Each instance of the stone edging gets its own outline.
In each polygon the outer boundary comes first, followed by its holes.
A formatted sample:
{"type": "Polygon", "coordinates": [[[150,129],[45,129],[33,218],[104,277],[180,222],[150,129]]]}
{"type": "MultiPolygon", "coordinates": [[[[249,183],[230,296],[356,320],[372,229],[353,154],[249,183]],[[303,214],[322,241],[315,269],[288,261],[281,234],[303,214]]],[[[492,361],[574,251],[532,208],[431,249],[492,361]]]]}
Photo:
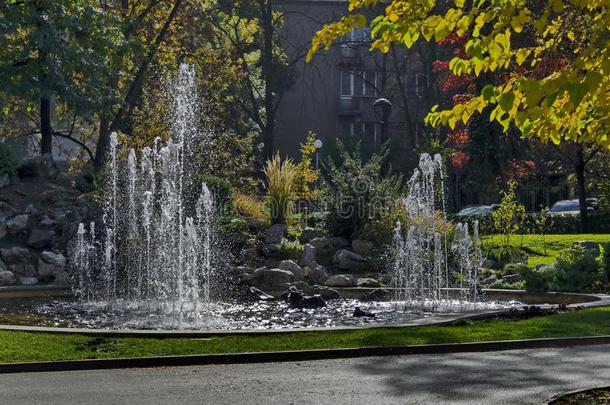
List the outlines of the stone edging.
{"type": "Polygon", "coordinates": [[[548,405],[551,405],[555,403],[555,401],[560,400],[565,397],[590,391],[601,389],[610,389],[610,386],[603,386],[599,387],[596,387],[584,389],[581,389],[563,393],[556,396],[551,399],[548,403],[548,405]]]}
{"type": "Polygon", "coordinates": [[[610,343],[610,336],[600,336],[598,337],[578,337],[501,341],[469,343],[383,347],[374,347],[296,351],[199,355],[106,359],[74,360],[50,362],[33,362],[6,364],[0,364],[0,374],[10,373],[64,371],[134,368],[169,367],[220,364],[234,364],[287,362],[366,357],[377,356],[397,356],[427,354],[438,354],[480,352],[569,347],[578,346],[605,345],[610,343]]]}

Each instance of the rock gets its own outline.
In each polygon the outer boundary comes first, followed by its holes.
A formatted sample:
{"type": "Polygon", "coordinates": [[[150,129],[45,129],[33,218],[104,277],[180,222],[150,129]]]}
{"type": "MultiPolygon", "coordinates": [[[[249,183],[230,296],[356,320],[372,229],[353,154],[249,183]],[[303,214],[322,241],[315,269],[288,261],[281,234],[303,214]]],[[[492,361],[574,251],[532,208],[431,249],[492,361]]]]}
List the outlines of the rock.
{"type": "Polygon", "coordinates": [[[282,240],[287,234],[288,229],[287,225],[281,224],[276,224],[267,229],[264,234],[265,239],[265,243],[269,245],[276,244],[280,244],[282,240]]]}
{"type": "Polygon", "coordinates": [[[368,312],[363,311],[360,307],[356,307],[353,314],[354,317],[363,317],[374,318],[375,316],[375,314],[368,312]]]}
{"type": "Polygon", "coordinates": [[[31,215],[33,216],[38,214],[39,212],[31,202],[25,209],[25,214],[31,215]]]}
{"type": "Polygon", "coordinates": [[[41,254],[40,258],[47,263],[48,263],[57,267],[63,268],[64,267],[66,263],[66,259],[63,255],[59,253],[55,253],[51,251],[45,251],[41,254]]]}
{"type": "Polygon", "coordinates": [[[249,287],[247,290],[246,297],[247,299],[255,301],[272,301],[276,299],[274,297],[255,287],[249,287]]]}
{"type": "Polygon", "coordinates": [[[250,281],[255,286],[262,288],[286,288],[290,282],[294,281],[293,278],[294,276],[292,272],[284,270],[278,269],[268,269],[264,267],[255,270],[250,281]]]}
{"type": "Polygon", "coordinates": [[[10,185],[11,181],[11,177],[8,174],[4,173],[5,174],[0,174],[0,189],[10,185]]]}
{"type": "Polygon", "coordinates": [[[346,238],[340,237],[332,237],[330,238],[332,246],[336,249],[339,249],[347,247],[350,245],[348,240],[346,238]]]}
{"type": "Polygon", "coordinates": [[[27,227],[28,219],[29,219],[28,215],[22,214],[14,217],[6,222],[7,231],[9,235],[17,235],[26,231],[27,227]]]}
{"type": "Polygon", "coordinates": [[[373,250],[374,246],[373,242],[363,240],[355,239],[357,240],[353,240],[351,245],[353,252],[361,256],[366,256],[373,250]]]}
{"type": "Polygon", "coordinates": [[[327,306],[324,300],[320,295],[308,296],[304,295],[302,291],[298,290],[295,286],[291,286],[282,296],[283,299],[288,302],[291,308],[304,308],[313,309],[327,306]]]}
{"type": "Polygon", "coordinates": [[[261,251],[264,257],[271,258],[276,256],[280,250],[281,248],[281,244],[277,243],[279,244],[267,244],[262,247],[261,251]]]}
{"type": "Polygon", "coordinates": [[[0,239],[4,238],[7,234],[7,230],[6,225],[3,219],[0,218],[0,239]]]}
{"type": "Polygon", "coordinates": [[[57,165],[53,158],[49,153],[41,156],[27,157],[23,159],[18,169],[19,177],[23,178],[32,177],[55,178],[59,172],[57,165]]]}
{"type": "Polygon", "coordinates": [[[322,230],[311,228],[306,228],[302,231],[301,235],[299,239],[302,244],[304,244],[309,243],[312,239],[321,237],[325,236],[322,230]]]}
{"type": "Polygon", "coordinates": [[[363,257],[355,253],[345,249],[341,249],[335,254],[333,258],[333,262],[337,268],[354,272],[361,271],[365,268],[366,264],[363,257]]]}
{"type": "Polygon", "coordinates": [[[42,220],[40,222],[40,226],[41,226],[46,229],[48,229],[54,227],[56,224],[56,222],[48,216],[44,216],[42,220]]]}
{"type": "Polygon", "coordinates": [[[291,260],[282,260],[279,265],[279,269],[289,271],[292,273],[294,277],[293,276],[294,281],[303,281],[304,279],[304,271],[298,264],[291,260]]]}
{"type": "Polygon", "coordinates": [[[244,262],[248,264],[252,264],[256,262],[258,259],[258,252],[256,248],[247,248],[249,249],[244,249],[242,252],[242,257],[244,262]]]}
{"type": "Polygon", "coordinates": [[[482,284],[485,285],[490,285],[497,281],[497,277],[494,275],[492,275],[482,280],[482,284]]]}
{"type": "Polygon", "coordinates": [[[249,267],[245,266],[237,266],[231,268],[231,274],[235,276],[238,276],[242,274],[251,274],[253,273],[253,269],[249,267]]]}
{"type": "Polygon", "coordinates": [[[300,265],[304,267],[308,267],[312,268],[315,267],[316,263],[316,248],[312,245],[308,243],[306,244],[305,244],[303,248],[303,252],[300,261],[300,265]]]}
{"type": "Polygon", "coordinates": [[[391,294],[389,290],[379,288],[374,290],[363,295],[360,299],[360,301],[366,302],[375,301],[382,301],[389,300],[391,294]]]}
{"type": "Polygon", "coordinates": [[[340,274],[336,275],[332,275],[327,279],[325,284],[330,287],[355,287],[357,281],[355,277],[351,275],[347,274],[340,274]]]}
{"type": "Polygon", "coordinates": [[[5,202],[0,202],[0,218],[8,218],[13,216],[16,214],[16,210],[11,206],[5,202]]]}
{"type": "Polygon", "coordinates": [[[53,242],[54,236],[54,232],[47,230],[39,229],[35,229],[31,232],[26,244],[28,246],[37,249],[43,249],[51,246],[53,242]]]}
{"type": "Polygon", "coordinates": [[[67,286],[71,284],[70,276],[65,272],[60,272],[53,277],[52,284],[57,285],[63,285],[67,286]]]}
{"type": "Polygon", "coordinates": [[[6,264],[26,264],[32,262],[32,257],[30,251],[26,248],[14,246],[15,247],[9,248],[0,249],[0,256],[6,264]]]}
{"type": "Polygon", "coordinates": [[[490,259],[486,258],[483,260],[482,267],[489,269],[495,269],[497,270],[501,268],[500,264],[490,259]]]}
{"type": "Polygon", "coordinates": [[[336,290],[329,287],[323,286],[306,286],[303,290],[306,295],[319,295],[325,300],[334,300],[343,298],[340,293],[336,290]]]}
{"type": "Polygon", "coordinates": [[[0,286],[7,286],[14,285],[17,281],[17,280],[14,274],[10,271],[0,271],[0,286]]]}
{"type": "Polygon", "coordinates": [[[6,265],[0,257],[0,271],[7,271],[7,267],[6,265]]]}
{"type": "Polygon", "coordinates": [[[324,237],[313,238],[309,243],[316,248],[315,249],[316,254],[319,254],[324,256],[328,256],[332,254],[336,249],[334,248],[330,238],[324,237]]]}
{"type": "Polygon", "coordinates": [[[66,262],[64,255],[48,251],[44,251],[39,258],[38,267],[38,276],[41,281],[53,281],[58,282],[58,279],[63,277],[67,279],[67,275],[65,275],[64,269],[66,262]]]}
{"type": "Polygon", "coordinates": [[[28,277],[33,276],[36,274],[36,268],[34,265],[30,264],[10,264],[12,265],[8,265],[8,270],[14,273],[15,274],[17,274],[28,277]]]}
{"type": "Polygon", "coordinates": [[[519,274],[508,274],[510,275],[506,275],[502,276],[502,280],[506,282],[512,283],[522,281],[523,277],[519,274]]]}
{"type": "Polygon", "coordinates": [[[592,256],[598,258],[601,252],[600,245],[598,242],[590,241],[575,241],[574,244],[575,246],[579,246],[588,254],[592,256]]]}
{"type": "Polygon", "coordinates": [[[314,267],[307,267],[306,276],[311,282],[311,283],[320,285],[324,283],[328,278],[328,274],[324,266],[314,263],[314,267]]]}
{"type": "Polygon", "coordinates": [[[38,279],[35,277],[19,277],[18,280],[18,284],[26,286],[35,285],[38,283],[38,279]]]}
{"type": "Polygon", "coordinates": [[[373,278],[358,278],[357,282],[357,286],[359,287],[363,287],[376,288],[381,286],[379,285],[381,285],[379,281],[373,278]]]}

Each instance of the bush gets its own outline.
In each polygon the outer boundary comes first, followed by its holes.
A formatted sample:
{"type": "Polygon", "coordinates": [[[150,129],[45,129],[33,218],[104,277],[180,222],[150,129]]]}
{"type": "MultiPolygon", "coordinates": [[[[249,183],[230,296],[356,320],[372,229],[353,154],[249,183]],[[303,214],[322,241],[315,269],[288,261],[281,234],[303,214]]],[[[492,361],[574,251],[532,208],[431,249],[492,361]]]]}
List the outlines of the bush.
{"type": "Polygon", "coordinates": [[[303,246],[297,241],[291,241],[284,238],[281,242],[279,249],[275,257],[281,260],[295,259],[299,259],[303,252],[303,246]]]}
{"type": "Polygon", "coordinates": [[[234,196],[233,200],[233,204],[238,213],[248,218],[252,219],[261,223],[266,223],[268,219],[265,214],[264,206],[262,202],[255,197],[245,194],[237,192],[234,196]]]}
{"type": "Polygon", "coordinates": [[[522,290],[526,288],[526,284],[525,281],[510,282],[500,279],[494,282],[485,288],[494,289],[503,289],[518,290],[522,290]]]}
{"type": "Polygon", "coordinates": [[[601,268],[604,274],[606,281],[610,281],[610,242],[602,244],[602,248],[601,263],[601,268]]]}
{"type": "MultiPolygon", "coordinates": [[[[552,216],[552,220],[547,229],[546,234],[578,234],[582,233],[582,224],[579,213],[576,215],[564,215],[552,216]]],[[[594,211],[589,213],[589,233],[604,234],[610,233],[610,211],[594,211]]],[[[530,213],[528,215],[530,221],[535,222],[540,214],[538,213],[530,213]]]]}
{"type": "Polygon", "coordinates": [[[12,178],[16,176],[18,165],[17,159],[12,150],[9,146],[2,142],[0,142],[0,175],[7,175],[12,178]]]}
{"type": "Polygon", "coordinates": [[[553,281],[555,277],[556,271],[555,266],[544,266],[538,269],[529,271],[524,274],[525,288],[527,291],[536,292],[546,292],[554,290],[554,286],[553,281]]]}
{"type": "Polygon", "coordinates": [[[279,153],[278,153],[265,163],[264,173],[266,178],[265,182],[267,195],[266,196],[269,207],[270,219],[272,224],[286,224],[293,208],[293,201],[296,196],[295,183],[297,176],[297,170],[292,160],[287,159],[282,162],[279,153]]]}
{"type": "Polygon", "coordinates": [[[502,270],[498,271],[495,273],[503,277],[507,275],[519,275],[524,276],[530,272],[528,266],[522,263],[509,263],[504,266],[502,270]]]}
{"type": "Polygon", "coordinates": [[[516,247],[510,246],[506,247],[484,248],[484,256],[493,261],[497,263],[500,268],[512,263],[527,263],[528,256],[526,252],[516,247]]]}
{"type": "Polygon", "coordinates": [[[195,193],[199,192],[203,183],[205,183],[210,191],[214,199],[214,204],[216,209],[224,213],[230,213],[234,210],[233,201],[234,189],[230,182],[226,179],[211,175],[196,175],[193,180],[193,187],[195,187],[195,193]]]}
{"type": "Polygon", "coordinates": [[[595,257],[588,253],[580,246],[577,245],[562,252],[558,257],[555,266],[556,271],[554,283],[558,291],[583,292],[591,292],[594,284],[602,279],[599,264],[595,257]]]}
{"type": "Polygon", "coordinates": [[[397,199],[404,195],[404,186],[402,176],[392,174],[382,167],[387,156],[387,148],[380,153],[374,153],[367,161],[363,161],[358,144],[352,152],[347,151],[340,140],[336,140],[339,156],[334,159],[330,158],[325,161],[324,168],[324,176],[326,188],[326,205],[330,213],[326,224],[330,232],[334,235],[350,238],[357,235],[365,229],[366,225],[375,221],[382,221],[387,211],[395,207],[397,199]]]}

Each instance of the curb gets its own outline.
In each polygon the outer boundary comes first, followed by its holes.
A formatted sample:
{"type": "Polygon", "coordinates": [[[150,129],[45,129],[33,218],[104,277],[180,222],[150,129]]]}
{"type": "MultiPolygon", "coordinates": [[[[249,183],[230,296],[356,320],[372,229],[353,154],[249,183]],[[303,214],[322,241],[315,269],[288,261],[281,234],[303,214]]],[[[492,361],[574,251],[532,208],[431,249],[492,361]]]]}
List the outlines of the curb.
{"type": "Polygon", "coordinates": [[[562,348],[567,347],[601,345],[610,344],[610,336],[599,336],[597,337],[577,337],[503,341],[426,345],[382,347],[367,347],[359,348],[269,352],[174,356],[130,358],[76,360],[49,362],[31,362],[7,364],[0,364],[0,374],[31,372],[71,371],[133,368],[169,367],[220,364],[237,364],[287,362],[337,359],[366,357],[461,353],[499,351],[546,348],[562,348]]]}
{"type": "Polygon", "coordinates": [[[590,391],[602,389],[610,389],[610,386],[596,386],[596,387],[585,389],[580,389],[568,392],[563,393],[553,397],[547,404],[547,405],[551,405],[556,404],[556,402],[563,399],[563,398],[577,394],[584,393],[590,391]]]}

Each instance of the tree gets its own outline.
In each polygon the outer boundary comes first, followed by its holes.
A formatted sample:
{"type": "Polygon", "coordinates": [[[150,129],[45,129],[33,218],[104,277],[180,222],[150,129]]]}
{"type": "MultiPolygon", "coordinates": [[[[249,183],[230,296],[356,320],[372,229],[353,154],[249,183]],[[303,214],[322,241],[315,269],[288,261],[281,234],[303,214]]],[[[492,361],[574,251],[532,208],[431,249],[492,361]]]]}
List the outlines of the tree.
{"type": "Polygon", "coordinates": [[[320,30],[313,39],[308,59],[321,48],[329,48],[334,40],[344,35],[354,27],[371,26],[374,39],[372,49],[389,52],[392,44],[397,43],[412,47],[420,39],[439,41],[454,33],[461,38],[466,38],[465,55],[453,57],[448,67],[456,75],[473,74],[477,77],[485,73],[506,71],[508,76],[504,83],[484,86],[478,95],[466,102],[445,110],[433,107],[426,121],[433,126],[444,125],[454,129],[459,122],[467,123],[474,113],[490,108],[490,119],[499,123],[506,132],[513,123],[525,137],[536,137],[545,142],[559,143],[567,141],[596,143],[604,147],[610,146],[610,139],[607,135],[610,117],[610,55],[607,51],[610,10],[604,0],[582,1],[549,0],[541,2],[529,2],[525,0],[481,0],[473,2],[462,0],[453,0],[453,6],[441,11],[436,1],[393,0],[383,8],[383,12],[371,19],[367,18],[365,8],[374,8],[382,3],[377,0],[349,0],[350,14],[320,30]]]}
{"type": "Polygon", "coordinates": [[[79,113],[88,113],[95,110],[96,104],[103,96],[103,84],[100,79],[104,64],[105,48],[114,36],[114,32],[107,24],[106,16],[96,8],[94,2],[68,0],[48,1],[21,1],[11,0],[0,3],[0,41],[3,45],[0,49],[0,87],[5,94],[25,99],[26,104],[38,104],[38,115],[37,128],[31,132],[41,134],[41,154],[52,154],[52,139],[54,135],[67,137],[78,143],[70,134],[54,131],[53,126],[53,111],[56,102],[66,104],[79,113]]]}

